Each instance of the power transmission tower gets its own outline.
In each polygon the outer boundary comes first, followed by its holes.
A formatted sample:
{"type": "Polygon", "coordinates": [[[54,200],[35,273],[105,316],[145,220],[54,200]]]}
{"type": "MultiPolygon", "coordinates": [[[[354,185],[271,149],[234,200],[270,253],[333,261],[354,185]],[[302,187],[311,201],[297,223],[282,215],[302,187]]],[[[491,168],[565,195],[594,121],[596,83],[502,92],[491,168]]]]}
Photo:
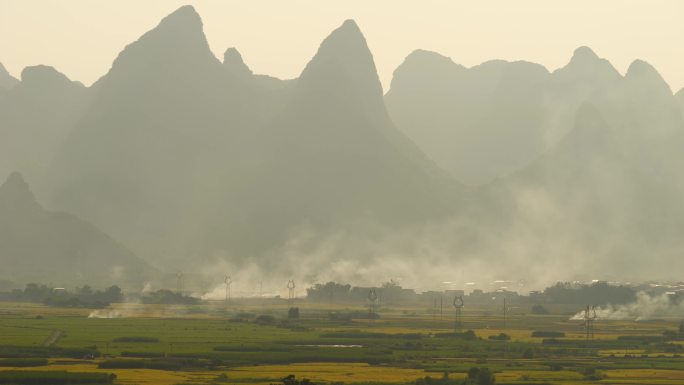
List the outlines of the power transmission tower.
{"type": "Polygon", "coordinates": [[[177,276],[177,294],[182,295],[183,295],[183,274],[182,272],[178,272],[176,276],[177,276]]]}
{"type": "Polygon", "coordinates": [[[587,305],[584,312],[585,328],[585,336],[587,343],[594,340],[594,323],[597,318],[596,305],[591,306],[587,305]]]}
{"type": "Polygon", "coordinates": [[[463,296],[455,296],[453,301],[453,305],[455,309],[455,317],[454,330],[455,332],[459,332],[461,330],[462,326],[462,309],[464,306],[463,296]]]}
{"type": "Polygon", "coordinates": [[[504,297],[503,302],[503,329],[505,332],[506,328],[507,314],[507,310],[506,297],[504,297]]]}
{"type": "Polygon", "coordinates": [[[432,316],[433,324],[436,323],[437,305],[437,297],[434,297],[433,299],[433,303],[432,316]]]}
{"type": "Polygon", "coordinates": [[[295,296],[295,288],[296,286],[294,280],[290,279],[287,284],[288,292],[288,299],[290,303],[294,300],[295,296]]]}
{"type": "Polygon", "coordinates": [[[443,294],[440,294],[440,320],[443,320],[443,294]]]}
{"type": "Polygon", "coordinates": [[[231,298],[231,291],[230,287],[232,283],[232,278],[228,275],[226,275],[224,280],[225,286],[225,300],[227,303],[230,302],[231,298]]]}
{"type": "Polygon", "coordinates": [[[376,290],[373,288],[371,288],[368,295],[369,307],[369,316],[372,321],[375,318],[377,302],[378,298],[376,290]]]}

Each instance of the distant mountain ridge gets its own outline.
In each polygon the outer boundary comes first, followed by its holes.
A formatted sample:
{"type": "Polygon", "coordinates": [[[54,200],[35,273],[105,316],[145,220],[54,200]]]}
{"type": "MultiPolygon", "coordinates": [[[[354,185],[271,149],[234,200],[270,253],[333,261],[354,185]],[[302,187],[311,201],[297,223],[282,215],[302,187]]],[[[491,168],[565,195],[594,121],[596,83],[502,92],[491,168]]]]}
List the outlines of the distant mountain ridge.
{"type": "Polygon", "coordinates": [[[147,255],[160,253],[169,246],[181,261],[189,255],[211,256],[219,252],[234,254],[238,260],[266,253],[286,242],[293,229],[305,225],[332,229],[365,216],[390,227],[447,215],[455,208],[451,195],[459,185],[443,172],[394,127],[384,107],[382,90],[371,54],[358,27],[350,19],[328,37],[298,79],[286,83],[252,74],[237,51],[229,48],[222,64],[211,54],[202,30],[201,19],[191,7],[182,7],[121,52],[108,73],[95,84],[91,103],[60,151],[51,174],[56,184],[53,204],[102,225],[105,229],[147,255]]]}
{"type": "Polygon", "coordinates": [[[523,259],[531,270],[539,267],[539,273],[561,269],[565,274],[584,273],[589,267],[616,277],[635,276],[672,276],[669,269],[684,267],[680,262],[683,250],[679,235],[684,229],[684,174],[680,171],[684,161],[684,124],[682,104],[684,92],[675,95],[651,64],[636,59],[622,77],[607,60],[600,58],[587,47],[579,47],[566,66],[549,74],[530,63],[493,61],[468,69],[438,54],[419,50],[412,53],[396,71],[391,87],[385,98],[392,118],[424,151],[457,178],[477,187],[467,217],[457,219],[467,224],[476,241],[461,242],[465,255],[472,254],[482,263],[507,266],[503,271],[515,271],[516,267],[506,262],[523,259]],[[500,250],[501,245],[512,245],[509,250],[500,250]]]}
{"type": "Polygon", "coordinates": [[[525,166],[558,141],[572,128],[575,113],[582,103],[622,77],[607,60],[601,59],[587,47],[579,47],[567,65],[551,73],[542,66],[527,62],[490,61],[468,69],[439,54],[416,49],[396,70],[390,89],[385,97],[390,114],[397,125],[443,168],[450,171],[457,179],[473,185],[481,184],[506,175],[525,166]]]}
{"type": "Polygon", "coordinates": [[[34,282],[44,282],[58,285],[87,284],[95,285],[113,284],[138,286],[141,282],[152,278],[153,270],[124,247],[103,233],[94,226],[66,213],[48,211],[42,208],[31,192],[28,185],[20,174],[12,173],[0,187],[0,259],[4,265],[0,274],[1,278],[19,283],[34,282]]]}
{"type": "Polygon", "coordinates": [[[43,183],[46,169],[51,165],[57,150],[71,131],[87,104],[90,90],[85,88],[82,83],[72,81],[63,74],[48,66],[39,65],[25,68],[22,72],[22,80],[6,92],[4,100],[0,104],[0,175],[8,175],[15,170],[19,170],[30,179],[38,181],[38,190],[43,191],[43,183]]]}
{"type": "MultiPolygon", "coordinates": [[[[293,262],[309,256],[308,265],[369,272],[371,264],[390,264],[411,274],[438,264],[446,270],[488,264],[488,275],[509,267],[523,275],[557,266],[570,275],[568,261],[575,261],[579,272],[588,264],[620,264],[623,274],[648,271],[665,275],[676,265],[682,249],[684,178],[679,167],[684,163],[684,89],[675,95],[653,67],[637,59],[623,76],[586,46],[576,49],[567,65],[552,72],[537,63],[493,60],[468,69],[437,53],[417,49],[397,68],[389,91],[383,96],[373,57],[357,24],[349,19],[325,38],[314,56],[296,79],[283,80],[252,72],[237,48],[226,49],[221,62],[209,49],[200,16],[191,6],[181,7],[121,51],[108,72],[88,88],[48,66],[25,68],[21,81],[3,89],[4,72],[0,70],[0,173],[19,169],[33,184],[40,201],[96,225],[145,259],[170,271],[211,271],[263,267],[292,274],[293,262]],[[646,254],[668,263],[669,269],[642,262],[646,254]]],[[[136,267],[135,258],[120,250],[101,253],[136,267]]],[[[30,226],[49,226],[41,223],[19,228],[25,237],[36,236],[30,226]]],[[[43,250],[33,250],[35,259],[44,256],[43,250]]],[[[67,254],[57,257],[74,264],[67,254]]]]}

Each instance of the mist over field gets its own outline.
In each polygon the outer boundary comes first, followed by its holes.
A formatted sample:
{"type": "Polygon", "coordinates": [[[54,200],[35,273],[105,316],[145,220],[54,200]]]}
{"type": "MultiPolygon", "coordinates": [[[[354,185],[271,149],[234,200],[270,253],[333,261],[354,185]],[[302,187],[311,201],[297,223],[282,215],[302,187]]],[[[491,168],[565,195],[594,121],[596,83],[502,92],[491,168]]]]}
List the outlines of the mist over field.
{"type": "MultiPolygon", "coordinates": [[[[298,77],[289,80],[253,72],[237,48],[228,48],[220,59],[210,49],[199,13],[191,6],[182,6],[121,50],[106,73],[88,87],[44,63],[26,67],[17,80],[0,65],[0,178],[6,180],[0,189],[0,280],[17,287],[29,282],[49,282],[55,285],[118,284],[133,288],[172,286],[179,271],[186,275],[189,289],[221,299],[225,274],[232,276],[237,294],[281,293],[288,278],[296,279],[302,294],[312,284],[331,281],[370,285],[393,280],[408,288],[428,289],[499,288],[527,291],[561,281],[621,281],[680,280],[684,261],[684,90],[673,90],[652,65],[636,57],[624,74],[586,45],[569,52],[566,66],[553,70],[532,62],[493,59],[469,68],[439,53],[416,47],[395,70],[385,93],[361,26],[351,19],[334,26],[298,77]]],[[[610,314],[640,317],[628,309],[616,308],[610,314]]]]}

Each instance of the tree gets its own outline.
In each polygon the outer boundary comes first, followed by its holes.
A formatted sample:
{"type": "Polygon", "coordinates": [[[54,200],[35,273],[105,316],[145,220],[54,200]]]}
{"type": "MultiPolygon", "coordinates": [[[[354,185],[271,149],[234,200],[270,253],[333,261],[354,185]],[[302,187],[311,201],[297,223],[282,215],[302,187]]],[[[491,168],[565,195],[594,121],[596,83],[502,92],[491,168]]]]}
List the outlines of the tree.
{"type": "Polygon", "coordinates": [[[531,348],[527,348],[523,353],[522,357],[525,359],[530,359],[534,358],[534,350],[531,348]]]}
{"type": "Polygon", "coordinates": [[[85,297],[89,297],[92,296],[93,292],[92,288],[88,285],[84,285],[83,287],[77,288],[76,293],[79,296],[85,297]]]}
{"type": "Polygon", "coordinates": [[[295,375],[291,374],[281,380],[283,385],[314,385],[314,383],[309,380],[310,379],[305,378],[301,380],[302,381],[296,379],[295,375]]]}
{"type": "Polygon", "coordinates": [[[288,318],[291,319],[298,319],[299,317],[299,308],[297,307],[290,307],[288,311],[288,318]]]}
{"type": "Polygon", "coordinates": [[[532,306],[531,311],[532,314],[540,315],[544,315],[549,314],[549,311],[543,306],[539,304],[535,304],[537,305],[532,306]]]}
{"type": "Polygon", "coordinates": [[[495,377],[491,371],[487,368],[483,368],[473,367],[468,371],[468,375],[466,379],[466,384],[473,385],[495,385],[495,377]]]}
{"type": "Polygon", "coordinates": [[[116,285],[113,285],[105,290],[103,294],[104,300],[108,302],[123,302],[124,297],[122,289],[116,285]]]}

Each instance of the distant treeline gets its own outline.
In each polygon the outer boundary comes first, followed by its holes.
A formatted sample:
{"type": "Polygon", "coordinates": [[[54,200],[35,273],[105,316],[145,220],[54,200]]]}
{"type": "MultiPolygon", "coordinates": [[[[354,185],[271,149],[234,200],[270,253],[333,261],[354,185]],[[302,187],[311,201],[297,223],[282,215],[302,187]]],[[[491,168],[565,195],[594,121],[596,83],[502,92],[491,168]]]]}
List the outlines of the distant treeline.
{"type": "MultiPolygon", "coordinates": [[[[477,289],[465,296],[462,290],[432,291],[417,293],[412,289],[403,288],[391,280],[377,287],[354,287],[349,284],[330,282],[323,284],[316,284],[307,289],[307,300],[319,302],[359,302],[370,303],[374,297],[376,304],[399,303],[418,303],[433,307],[450,307],[454,298],[462,296],[465,302],[474,303],[487,303],[504,297],[511,303],[524,303],[537,304],[537,311],[546,311],[538,305],[550,303],[565,304],[623,304],[633,302],[639,289],[629,286],[609,284],[605,282],[597,282],[586,284],[560,282],[541,291],[523,295],[513,291],[499,290],[488,292],[477,289]]],[[[9,292],[0,292],[0,301],[15,301],[43,303],[50,306],[100,308],[127,300],[149,304],[200,304],[200,299],[165,289],[139,294],[130,295],[126,298],[121,288],[115,285],[103,290],[93,290],[88,284],[70,291],[62,288],[52,288],[34,283],[30,283],[23,289],[16,289],[9,292]]]]}
{"type": "Polygon", "coordinates": [[[60,288],[52,288],[43,284],[30,283],[23,289],[15,289],[9,292],[0,292],[0,301],[10,301],[42,303],[49,306],[83,308],[103,308],[108,306],[112,303],[121,303],[127,300],[134,301],[140,301],[147,304],[194,304],[199,303],[200,299],[163,289],[127,298],[121,288],[115,285],[103,290],[94,290],[88,285],[71,290],[60,288]]]}
{"type": "Polygon", "coordinates": [[[52,385],[97,384],[111,384],[117,376],[113,374],[103,373],[86,373],[59,371],[0,371],[0,384],[27,385],[52,385]]]}
{"type": "Polygon", "coordinates": [[[590,284],[559,283],[555,285],[545,289],[543,295],[547,301],[552,303],[573,304],[623,304],[635,301],[636,297],[636,289],[626,286],[620,286],[610,285],[605,282],[597,282],[590,284]]]}
{"type": "Polygon", "coordinates": [[[307,299],[319,302],[355,301],[368,301],[372,290],[378,301],[386,303],[389,302],[412,302],[420,299],[420,295],[412,289],[403,288],[393,281],[383,283],[380,287],[353,287],[349,284],[343,284],[334,282],[330,282],[323,284],[316,284],[307,289],[307,299]]]}
{"type": "MultiPolygon", "coordinates": [[[[505,297],[512,303],[537,303],[580,304],[623,304],[635,301],[637,289],[628,286],[618,285],[611,285],[605,282],[597,282],[590,284],[581,284],[560,282],[540,292],[534,292],[527,296],[523,296],[516,292],[500,290],[489,292],[477,290],[463,297],[466,302],[475,303],[491,302],[495,298],[501,298],[505,297]]],[[[433,292],[417,293],[411,289],[405,289],[393,282],[388,282],[377,288],[363,287],[352,287],[351,285],[334,282],[330,282],[323,284],[316,284],[307,290],[307,299],[320,302],[353,301],[367,301],[371,290],[376,291],[378,300],[384,302],[407,302],[422,303],[434,306],[439,303],[443,306],[450,306],[455,296],[463,295],[463,291],[455,290],[440,292],[433,292]]]]}
{"type": "Polygon", "coordinates": [[[16,289],[9,292],[0,293],[0,300],[9,301],[17,301],[42,303],[50,306],[69,307],[102,308],[107,306],[111,303],[123,302],[124,296],[121,288],[115,285],[103,290],[93,290],[90,286],[86,285],[78,288],[72,291],[60,288],[55,289],[47,286],[34,283],[30,283],[23,289],[16,289]]]}
{"type": "MultiPolygon", "coordinates": [[[[85,357],[98,357],[100,354],[95,347],[76,348],[72,347],[68,348],[52,346],[48,347],[40,346],[22,346],[0,345],[0,359],[10,359],[14,360],[19,359],[46,358],[56,357],[81,359],[85,357]]],[[[34,365],[37,361],[33,360],[34,365]]],[[[25,365],[15,365],[18,366],[27,366],[25,365]]],[[[27,363],[32,361],[24,361],[27,363]]]]}

